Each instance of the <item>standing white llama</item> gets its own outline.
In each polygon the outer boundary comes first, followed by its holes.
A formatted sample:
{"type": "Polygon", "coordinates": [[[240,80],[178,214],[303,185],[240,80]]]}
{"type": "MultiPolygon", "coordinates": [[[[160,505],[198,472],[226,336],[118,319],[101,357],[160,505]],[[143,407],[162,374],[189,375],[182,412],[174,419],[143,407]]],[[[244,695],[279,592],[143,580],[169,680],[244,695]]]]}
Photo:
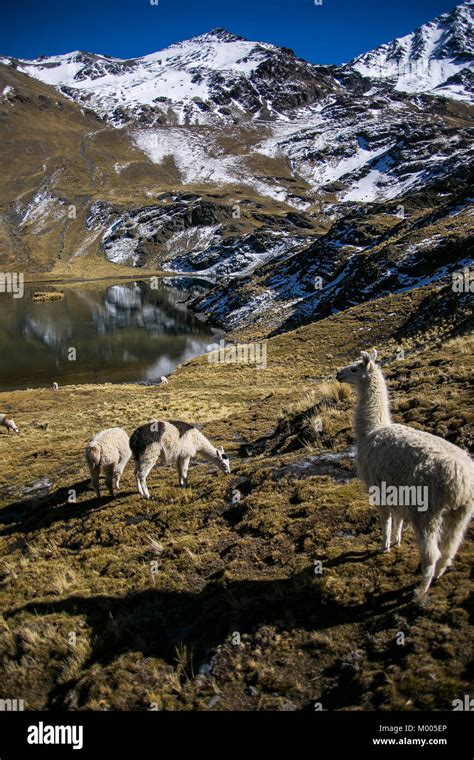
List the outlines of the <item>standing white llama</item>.
{"type": "Polygon", "coordinates": [[[358,396],[355,418],[358,475],[371,493],[390,494],[390,498],[383,499],[376,505],[382,526],[382,551],[389,551],[392,521],[400,544],[403,519],[408,519],[413,525],[422,567],[422,581],[416,593],[417,601],[424,602],[433,578],[439,578],[452,563],[470,520],[474,504],[474,465],[467,452],[437,436],[392,422],[386,384],[382,371],[376,364],[377,351],[361,353],[361,359],[337,373],[337,380],[355,386],[358,396]],[[411,494],[415,495],[414,504],[406,496],[411,494]],[[419,499],[419,493],[427,494],[427,499],[419,499]]]}
{"type": "Polygon", "coordinates": [[[110,495],[114,497],[114,487],[118,490],[120,483],[120,479],[132,453],[129,446],[128,434],[122,428],[110,428],[97,433],[86,447],[86,458],[91,474],[91,484],[95,491],[98,498],[100,497],[99,477],[101,468],[105,471],[106,482],[110,495]]]}

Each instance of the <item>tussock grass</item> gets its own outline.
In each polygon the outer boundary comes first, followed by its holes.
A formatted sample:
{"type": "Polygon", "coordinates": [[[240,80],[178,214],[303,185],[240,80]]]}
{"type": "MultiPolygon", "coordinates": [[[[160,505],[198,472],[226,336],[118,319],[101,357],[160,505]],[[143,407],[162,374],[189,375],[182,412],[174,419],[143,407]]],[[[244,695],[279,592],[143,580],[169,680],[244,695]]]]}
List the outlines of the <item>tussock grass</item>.
{"type": "Polygon", "coordinates": [[[473,355],[474,351],[474,334],[465,334],[457,337],[446,341],[445,346],[446,351],[452,350],[457,353],[473,355]]]}
{"type": "Polygon", "coordinates": [[[341,402],[347,402],[353,397],[351,389],[349,385],[340,383],[336,381],[330,382],[327,381],[322,383],[318,386],[318,396],[327,402],[332,402],[336,403],[341,402]]]}
{"type": "Polygon", "coordinates": [[[322,410],[319,414],[308,416],[308,421],[307,430],[309,434],[305,442],[305,444],[311,452],[321,449],[335,449],[339,448],[341,435],[346,435],[351,433],[351,415],[346,409],[330,408],[322,410]]]}
{"type": "Polygon", "coordinates": [[[42,302],[54,300],[62,300],[64,297],[64,292],[52,291],[37,291],[33,293],[33,301],[38,302],[42,302]]]}

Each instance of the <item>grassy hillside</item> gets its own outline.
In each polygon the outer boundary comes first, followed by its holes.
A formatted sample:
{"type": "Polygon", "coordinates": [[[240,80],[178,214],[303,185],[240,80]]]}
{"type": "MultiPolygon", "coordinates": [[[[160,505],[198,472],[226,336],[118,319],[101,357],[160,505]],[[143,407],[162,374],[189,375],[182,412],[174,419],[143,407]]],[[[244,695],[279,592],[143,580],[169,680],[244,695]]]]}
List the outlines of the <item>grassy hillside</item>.
{"type": "MultiPolygon", "coordinates": [[[[82,108],[57,90],[0,63],[0,93],[8,92],[0,97],[0,168],[2,176],[2,192],[0,204],[0,264],[4,270],[24,271],[30,274],[50,272],[58,276],[94,276],[113,275],[118,268],[106,260],[101,244],[104,228],[90,228],[87,224],[91,206],[98,201],[111,206],[119,213],[156,204],[173,207],[175,193],[185,193],[189,199],[200,198],[229,208],[223,221],[223,236],[242,234],[269,224],[277,226],[293,208],[269,198],[263,198],[253,189],[244,185],[196,184],[185,181],[169,155],[158,165],[136,146],[127,128],[117,129],[107,124],[91,110],[82,108]],[[237,201],[242,208],[242,217],[234,220],[232,208],[237,201]]],[[[236,154],[249,149],[265,131],[243,127],[232,130],[216,130],[211,136],[205,127],[195,129],[201,138],[214,140],[217,157],[231,148],[236,154]]],[[[262,179],[271,181],[275,174],[298,195],[308,191],[305,183],[294,182],[285,160],[262,158],[250,168],[262,179]]],[[[309,231],[320,231],[326,228],[319,219],[307,221],[309,231]]],[[[157,262],[162,246],[148,244],[149,253],[157,262]]]]}
{"type": "Polygon", "coordinates": [[[52,88],[0,64],[0,89],[10,88],[10,94],[0,103],[0,121],[2,136],[0,151],[0,165],[2,172],[2,219],[0,229],[0,260],[3,267],[35,272],[65,267],[71,258],[92,256],[94,261],[103,257],[98,256],[98,241],[93,233],[84,235],[88,204],[101,195],[121,201],[124,181],[114,168],[115,163],[127,165],[129,170],[134,172],[134,190],[127,189],[127,197],[144,198],[144,186],[165,181],[160,170],[149,162],[142,152],[132,146],[125,132],[108,127],[92,112],[83,110],[52,88]],[[21,222],[25,209],[37,198],[35,210],[21,222]]]}
{"type": "Polygon", "coordinates": [[[201,357],[179,368],[165,387],[89,385],[0,394],[0,411],[13,413],[22,435],[0,435],[0,572],[3,615],[0,632],[2,697],[23,698],[27,708],[132,709],[281,709],[372,709],[451,709],[451,701],[468,692],[472,674],[470,584],[471,542],[465,541],[452,570],[433,587],[429,607],[422,611],[412,604],[412,592],[419,578],[417,553],[409,527],[401,549],[379,555],[380,527],[355,472],[351,453],[353,396],[333,380],[337,368],[354,358],[360,349],[376,346],[384,360],[395,419],[439,434],[468,448],[473,442],[473,341],[466,333],[462,310],[434,314],[432,307],[443,291],[423,289],[375,301],[269,340],[267,369],[240,364],[213,365],[201,357]],[[176,473],[167,467],[153,470],[148,480],[152,501],[142,500],[136,492],[131,463],[126,469],[118,498],[97,500],[90,489],[82,448],[96,430],[121,424],[128,431],[154,417],[195,421],[214,442],[224,444],[232,459],[232,475],[227,478],[206,463],[191,466],[189,490],[178,489],[176,473]],[[311,421],[321,416],[322,432],[311,421]],[[247,445],[259,439],[257,450],[247,445]]]}

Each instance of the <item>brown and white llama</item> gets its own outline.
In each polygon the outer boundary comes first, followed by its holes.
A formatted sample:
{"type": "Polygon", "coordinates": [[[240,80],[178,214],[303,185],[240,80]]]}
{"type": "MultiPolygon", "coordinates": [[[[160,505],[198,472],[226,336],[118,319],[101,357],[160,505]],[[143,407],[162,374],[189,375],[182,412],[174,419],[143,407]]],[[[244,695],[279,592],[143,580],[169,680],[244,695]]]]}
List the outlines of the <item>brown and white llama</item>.
{"type": "Polygon", "coordinates": [[[192,458],[199,455],[216,464],[226,474],[230,474],[230,466],[229,459],[222,448],[218,449],[193,425],[180,421],[159,421],[155,420],[136,429],[130,439],[130,445],[136,464],[136,473],[138,492],[146,498],[151,499],[146,482],[148,474],[159,459],[165,464],[175,464],[178,468],[179,486],[186,487],[189,464],[192,458]]]}

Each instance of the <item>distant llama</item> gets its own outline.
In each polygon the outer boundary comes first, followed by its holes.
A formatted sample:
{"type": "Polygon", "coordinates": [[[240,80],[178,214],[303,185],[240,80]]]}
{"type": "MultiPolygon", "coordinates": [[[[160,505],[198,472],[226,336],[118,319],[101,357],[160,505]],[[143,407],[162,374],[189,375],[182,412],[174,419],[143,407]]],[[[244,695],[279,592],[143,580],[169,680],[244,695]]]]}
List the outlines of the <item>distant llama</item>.
{"type": "Polygon", "coordinates": [[[13,432],[19,434],[19,431],[13,418],[8,415],[4,414],[0,414],[0,425],[5,427],[8,433],[13,432]]]}
{"type": "Polygon", "coordinates": [[[122,428],[110,428],[97,433],[86,447],[86,458],[91,474],[91,483],[98,497],[100,497],[100,487],[99,483],[100,469],[104,468],[106,481],[110,495],[114,497],[114,488],[118,490],[122,473],[131,456],[128,434],[122,428]]]}
{"type": "Polygon", "coordinates": [[[135,430],[130,439],[130,446],[135,460],[137,484],[139,493],[146,498],[151,499],[146,482],[148,474],[159,459],[166,464],[175,464],[177,468],[180,486],[186,487],[188,470],[191,459],[198,455],[202,456],[215,464],[226,474],[230,474],[230,466],[229,459],[222,448],[218,449],[194,426],[188,423],[180,421],[152,421],[135,430]]]}
{"type": "Polygon", "coordinates": [[[392,523],[396,534],[397,545],[401,540],[403,519],[407,519],[412,523],[420,555],[422,570],[422,581],[415,595],[419,602],[425,602],[433,577],[438,579],[452,563],[470,520],[474,504],[474,465],[467,452],[435,435],[392,422],[386,384],[382,371],[376,364],[377,352],[362,352],[359,360],[343,369],[336,376],[337,380],[355,386],[358,397],[355,419],[358,474],[369,492],[391,492],[391,500],[376,505],[382,527],[382,551],[389,551],[392,523]],[[426,503],[407,504],[407,490],[418,494],[421,488],[427,495],[426,503]]]}

